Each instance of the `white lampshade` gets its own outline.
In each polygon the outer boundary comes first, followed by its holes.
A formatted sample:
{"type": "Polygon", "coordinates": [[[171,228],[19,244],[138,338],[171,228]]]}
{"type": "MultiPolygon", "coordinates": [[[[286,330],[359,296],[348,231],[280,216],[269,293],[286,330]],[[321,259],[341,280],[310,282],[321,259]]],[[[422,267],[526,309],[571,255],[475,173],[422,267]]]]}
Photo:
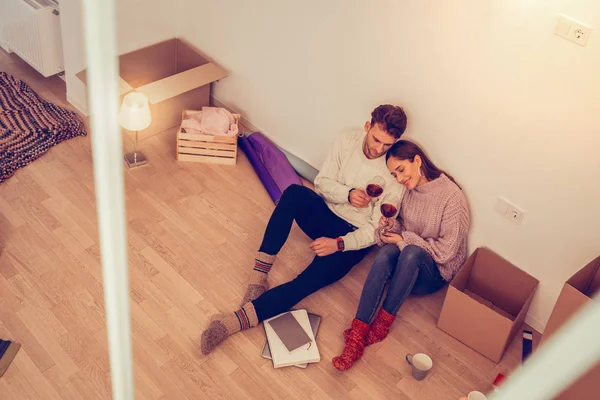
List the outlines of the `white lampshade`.
{"type": "Polygon", "coordinates": [[[148,100],[146,96],[137,92],[128,93],[123,100],[120,113],[120,123],[123,128],[132,131],[139,131],[147,128],[151,122],[151,117],[148,100]]]}

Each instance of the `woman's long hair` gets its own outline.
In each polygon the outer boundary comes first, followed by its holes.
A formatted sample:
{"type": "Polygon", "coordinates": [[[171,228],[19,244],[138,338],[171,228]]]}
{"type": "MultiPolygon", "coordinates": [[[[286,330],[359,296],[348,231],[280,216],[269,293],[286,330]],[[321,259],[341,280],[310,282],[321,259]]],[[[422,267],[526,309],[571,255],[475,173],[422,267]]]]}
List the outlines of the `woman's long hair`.
{"type": "Polygon", "coordinates": [[[386,155],[386,163],[391,157],[403,160],[409,160],[410,162],[414,162],[415,156],[419,155],[422,161],[421,170],[422,173],[429,182],[439,177],[443,173],[453,182],[460,187],[454,179],[454,178],[436,166],[418,145],[413,142],[406,140],[399,140],[390,148],[386,155]]]}

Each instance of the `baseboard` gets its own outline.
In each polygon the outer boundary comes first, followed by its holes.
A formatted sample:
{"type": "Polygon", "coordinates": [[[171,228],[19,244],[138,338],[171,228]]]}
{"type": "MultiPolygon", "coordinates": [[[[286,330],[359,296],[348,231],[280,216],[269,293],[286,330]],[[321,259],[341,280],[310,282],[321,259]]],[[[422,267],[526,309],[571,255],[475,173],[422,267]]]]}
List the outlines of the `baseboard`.
{"type": "Polygon", "coordinates": [[[67,101],[72,105],[82,114],[87,117],[88,115],[87,108],[77,101],[71,96],[67,93],[67,101]]]}
{"type": "Polygon", "coordinates": [[[525,319],[525,323],[532,327],[534,329],[538,332],[543,334],[544,331],[546,326],[546,323],[542,323],[541,321],[529,314],[528,314],[525,319]]]}
{"type": "MultiPolygon", "coordinates": [[[[214,96],[210,95],[210,104],[214,105],[214,106],[223,108],[233,113],[240,114],[239,111],[226,104],[214,96]]],[[[266,134],[250,121],[242,115],[240,119],[241,124],[247,128],[252,131],[261,131],[266,137],[266,134]]],[[[273,139],[270,137],[268,138],[271,140],[273,139]]],[[[278,147],[280,146],[276,143],[278,147]]]]}
{"type": "Polygon", "coordinates": [[[9,54],[13,53],[12,52],[9,47],[8,43],[3,41],[0,41],[0,47],[9,54]]]}
{"type": "Polygon", "coordinates": [[[298,174],[307,180],[312,183],[318,172],[316,168],[287,149],[279,144],[273,137],[246,118],[237,110],[215,97],[211,95],[210,98],[210,104],[226,109],[233,113],[241,114],[242,116],[240,120],[243,126],[253,132],[260,132],[272,142],[285,154],[289,161],[296,170],[298,174]]]}

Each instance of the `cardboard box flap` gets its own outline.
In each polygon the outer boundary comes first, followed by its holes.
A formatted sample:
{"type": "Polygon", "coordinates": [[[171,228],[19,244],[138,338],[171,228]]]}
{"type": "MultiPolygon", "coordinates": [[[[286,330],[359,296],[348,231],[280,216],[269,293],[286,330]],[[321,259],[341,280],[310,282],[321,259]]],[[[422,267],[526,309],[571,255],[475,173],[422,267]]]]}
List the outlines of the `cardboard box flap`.
{"type": "Polygon", "coordinates": [[[595,281],[600,280],[600,278],[596,278],[600,273],[600,257],[597,257],[580,270],[566,282],[576,289],[583,293],[587,293],[592,290],[591,286],[595,286],[595,281]]]}
{"type": "Polygon", "coordinates": [[[565,283],[543,333],[542,342],[543,343],[549,338],[568,320],[574,315],[591,300],[569,284],[565,283]]]}
{"type": "MultiPolygon", "coordinates": [[[[171,39],[161,42],[123,54],[119,56],[119,76],[135,89],[142,86],[176,74],[183,71],[177,69],[177,57],[178,39],[171,39]]],[[[205,63],[194,65],[196,67],[205,63]]]]}
{"type": "Polygon", "coordinates": [[[452,280],[449,285],[453,287],[460,291],[464,291],[467,287],[469,281],[473,266],[476,261],[477,254],[479,249],[476,249],[473,254],[469,257],[463,266],[452,280]]]}
{"type": "Polygon", "coordinates": [[[510,314],[516,317],[520,312],[527,301],[531,293],[537,286],[539,281],[530,275],[518,268],[489,249],[485,248],[479,248],[467,288],[470,290],[490,301],[510,314]]]}
{"type": "MultiPolygon", "coordinates": [[[[119,76],[118,79],[119,90],[119,94],[120,96],[133,90],[133,87],[131,86],[119,76]]],[[[84,84],[87,84],[87,70],[84,70],[76,74],[76,77],[81,80],[84,84]]]]}
{"type": "Polygon", "coordinates": [[[119,83],[119,95],[122,95],[127,93],[133,90],[133,87],[131,86],[120,77],[117,79],[119,80],[118,85],[119,83]]]}
{"type": "Polygon", "coordinates": [[[203,56],[201,52],[195,47],[189,44],[188,42],[181,38],[177,39],[176,55],[176,64],[177,72],[181,72],[186,71],[199,66],[204,65],[210,62],[207,58],[203,56]]]}
{"type": "Polygon", "coordinates": [[[438,327],[487,357],[497,362],[502,356],[513,322],[502,316],[453,287],[449,287],[441,314],[438,321],[438,327]]]}
{"type": "Polygon", "coordinates": [[[148,98],[150,103],[155,104],[194,89],[198,87],[203,86],[227,76],[227,72],[213,63],[210,63],[197,67],[137,88],[137,91],[143,94],[148,98]]]}
{"type": "Polygon", "coordinates": [[[592,297],[599,293],[600,293],[600,268],[599,268],[596,273],[594,278],[586,294],[590,297],[592,297]]]}
{"type": "Polygon", "coordinates": [[[510,345],[513,340],[517,334],[522,328],[529,308],[535,294],[534,290],[528,297],[524,306],[516,317],[516,320],[515,320],[506,344],[506,345],[510,345]]]}
{"type": "Polygon", "coordinates": [[[471,291],[465,288],[464,293],[479,303],[491,309],[493,308],[493,304],[491,301],[487,300],[471,291]]]}

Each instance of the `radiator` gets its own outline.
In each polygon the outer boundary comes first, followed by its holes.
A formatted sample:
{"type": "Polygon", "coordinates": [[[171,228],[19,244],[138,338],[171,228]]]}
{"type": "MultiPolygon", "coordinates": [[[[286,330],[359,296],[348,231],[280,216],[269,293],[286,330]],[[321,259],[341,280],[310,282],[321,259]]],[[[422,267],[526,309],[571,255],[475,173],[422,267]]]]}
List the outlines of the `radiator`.
{"type": "Polygon", "coordinates": [[[54,0],[0,0],[2,4],[2,20],[4,41],[8,48],[39,72],[45,77],[53,75],[64,71],[64,63],[58,2],[54,0]]]}

